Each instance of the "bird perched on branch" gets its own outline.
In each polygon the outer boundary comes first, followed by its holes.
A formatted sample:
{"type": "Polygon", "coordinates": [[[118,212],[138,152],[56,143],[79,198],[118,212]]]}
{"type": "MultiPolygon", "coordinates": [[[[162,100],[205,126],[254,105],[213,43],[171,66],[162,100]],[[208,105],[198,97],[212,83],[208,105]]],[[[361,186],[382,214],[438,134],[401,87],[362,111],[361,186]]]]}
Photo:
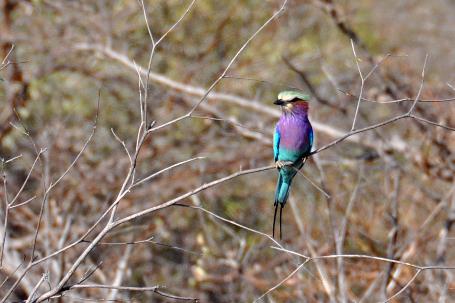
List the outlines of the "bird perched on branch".
{"type": "Polygon", "coordinates": [[[279,93],[278,99],[273,103],[282,107],[282,115],[276,125],[273,142],[274,154],[274,158],[279,175],[276,187],[274,206],[275,206],[273,225],[273,238],[275,233],[275,225],[277,210],[280,206],[280,240],[282,236],[281,223],[282,210],[285,205],[288,198],[291,184],[293,179],[297,173],[303,166],[307,157],[311,151],[313,143],[313,130],[308,117],[309,102],[310,96],[296,90],[287,90],[279,93]]]}

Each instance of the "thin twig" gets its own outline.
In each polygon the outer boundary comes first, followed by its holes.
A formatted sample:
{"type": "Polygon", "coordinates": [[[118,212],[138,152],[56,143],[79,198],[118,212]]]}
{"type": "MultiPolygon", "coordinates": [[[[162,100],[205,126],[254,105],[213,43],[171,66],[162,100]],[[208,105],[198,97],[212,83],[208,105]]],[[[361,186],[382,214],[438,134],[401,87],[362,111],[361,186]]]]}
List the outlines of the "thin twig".
{"type": "Polygon", "coordinates": [[[125,142],[119,138],[117,134],[115,132],[113,128],[111,128],[111,131],[117,141],[121,144],[125,151],[129,159],[130,163],[131,166],[133,162],[130,154],[127,147],[126,146],[125,142]]]}
{"type": "Polygon", "coordinates": [[[369,259],[384,262],[389,262],[405,266],[419,270],[455,270],[455,266],[445,266],[441,265],[441,266],[437,265],[433,266],[422,266],[411,263],[398,260],[375,256],[359,254],[344,254],[340,255],[336,254],[328,255],[324,255],[313,257],[309,257],[297,252],[279,247],[271,246],[272,249],[274,249],[285,252],[307,259],[313,260],[334,259],[338,258],[359,259],[369,259]]]}
{"type": "Polygon", "coordinates": [[[224,77],[227,73],[236,60],[243,51],[257,35],[284,11],[288,0],[284,0],[281,5],[278,11],[277,11],[265,22],[254,32],[240,48],[232,58],[229,62],[226,67],[221,74],[212,84],[206,91],[198,103],[191,109],[187,115],[191,116],[193,112],[197,109],[200,103],[204,102],[207,97],[210,93],[224,77]]]}
{"type": "Polygon", "coordinates": [[[71,289],[114,289],[124,291],[136,291],[143,292],[150,291],[162,296],[165,297],[177,300],[188,301],[198,302],[199,300],[197,298],[177,296],[172,294],[170,294],[161,290],[165,286],[158,286],[144,287],[122,286],[105,285],[99,284],[83,284],[81,285],[74,285],[68,288],[71,289]]]}
{"type": "Polygon", "coordinates": [[[41,285],[47,278],[47,274],[45,273],[44,275],[43,273],[40,279],[31,292],[28,297],[26,301],[24,302],[28,303],[33,302],[33,297],[34,299],[35,294],[38,290],[41,285]]]}
{"type": "Polygon", "coordinates": [[[425,71],[429,55],[427,54],[426,54],[422,70],[421,75],[421,80],[420,84],[419,89],[412,105],[409,110],[408,115],[410,115],[412,114],[415,107],[419,101],[421,93],[423,88],[425,76],[425,71]]]}
{"type": "Polygon", "coordinates": [[[8,60],[9,57],[13,51],[15,47],[15,44],[12,44],[9,51],[8,52],[5,56],[0,65],[2,66],[6,64],[8,60]]]}
{"type": "Polygon", "coordinates": [[[280,247],[282,247],[282,245],[274,239],[274,238],[267,234],[249,227],[243,225],[239,223],[222,217],[200,206],[194,206],[175,203],[176,206],[180,206],[189,208],[194,209],[200,210],[220,220],[228,223],[246,230],[260,235],[267,238],[268,239],[280,247]]]}
{"type": "Polygon", "coordinates": [[[253,303],[257,302],[267,295],[268,294],[273,291],[279,287],[293,276],[304,266],[308,263],[309,260],[307,260],[302,263],[287,276],[282,280],[278,283],[269,289],[263,294],[259,297],[253,301],[253,303]]]}
{"type": "Polygon", "coordinates": [[[364,87],[365,79],[361,70],[359,63],[360,59],[357,56],[355,48],[353,39],[351,39],[351,45],[354,56],[355,61],[357,68],[361,81],[361,85],[360,89],[359,96],[357,103],[351,129],[352,132],[355,128],[356,121],[360,106],[362,96],[364,87]]]}
{"type": "Polygon", "coordinates": [[[163,173],[168,171],[172,169],[188,163],[192,162],[196,160],[203,160],[207,158],[208,157],[199,156],[193,158],[182,161],[179,162],[165,168],[155,173],[149,175],[139,180],[133,184],[132,183],[131,189],[144,183],[162,174],[163,173]]]}
{"type": "MultiPolygon", "coordinates": [[[[384,104],[390,104],[404,102],[413,102],[416,100],[412,98],[404,98],[392,100],[375,100],[362,97],[361,100],[364,101],[373,103],[384,104]]],[[[420,103],[438,103],[451,102],[455,101],[455,97],[448,97],[450,98],[436,99],[422,99],[418,102],[420,103]]],[[[355,98],[359,98],[359,96],[352,93],[348,91],[338,88],[336,89],[347,96],[355,98]]]]}

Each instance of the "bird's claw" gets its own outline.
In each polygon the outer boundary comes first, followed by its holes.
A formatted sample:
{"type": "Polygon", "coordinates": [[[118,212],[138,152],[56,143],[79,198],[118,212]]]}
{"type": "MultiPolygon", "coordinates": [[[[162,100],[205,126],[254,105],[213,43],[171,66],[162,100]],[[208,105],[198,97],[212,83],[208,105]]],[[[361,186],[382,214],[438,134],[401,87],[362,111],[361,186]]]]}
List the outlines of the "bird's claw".
{"type": "Polygon", "coordinates": [[[277,169],[281,169],[282,167],[287,166],[293,165],[293,162],[289,161],[284,161],[278,160],[280,161],[276,161],[275,164],[275,165],[277,169]]]}

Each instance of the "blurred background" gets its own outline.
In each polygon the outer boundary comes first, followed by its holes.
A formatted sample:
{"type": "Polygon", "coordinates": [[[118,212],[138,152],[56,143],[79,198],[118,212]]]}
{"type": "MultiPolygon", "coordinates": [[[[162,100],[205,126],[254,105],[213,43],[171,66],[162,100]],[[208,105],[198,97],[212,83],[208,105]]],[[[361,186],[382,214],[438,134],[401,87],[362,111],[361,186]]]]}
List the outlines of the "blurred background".
{"type": "MultiPolygon", "coordinates": [[[[377,65],[365,83],[356,128],[366,127],[407,112],[420,87],[425,57],[428,53],[423,90],[414,115],[451,128],[455,127],[455,48],[455,2],[450,0],[426,1],[373,1],[289,0],[283,13],[260,32],[238,57],[214,91],[225,95],[211,96],[198,107],[193,116],[151,133],[138,156],[137,176],[144,176],[195,156],[208,157],[171,170],[134,189],[120,202],[117,217],[123,217],[162,203],[208,182],[239,171],[273,164],[272,135],[280,111],[272,103],[280,90],[293,86],[311,94],[310,117],[315,129],[316,147],[322,147],[350,131],[361,85],[356,59],[364,77],[377,65]]],[[[130,151],[134,151],[140,118],[138,69],[142,68],[142,81],[146,76],[152,45],[140,1],[78,0],[1,0],[0,31],[0,82],[0,153],[4,186],[0,187],[1,207],[2,234],[7,232],[0,275],[2,297],[29,260],[41,211],[42,217],[35,249],[36,258],[44,257],[81,237],[114,200],[130,167],[129,158],[111,132],[112,128],[130,151]],[[43,202],[44,188],[61,175],[76,157],[90,135],[97,110],[98,93],[100,104],[96,133],[76,164],[43,202]],[[7,206],[27,178],[16,204],[28,202],[6,212],[7,206]],[[46,149],[27,180],[28,174],[41,147],[46,149]]],[[[452,224],[455,219],[455,134],[450,130],[413,119],[405,119],[350,137],[310,158],[302,172],[331,195],[329,199],[302,176],[296,175],[289,205],[284,209],[282,246],[308,256],[355,254],[383,257],[419,265],[455,266],[452,224]]],[[[164,285],[169,293],[206,302],[252,302],[288,276],[305,259],[271,248],[274,244],[269,238],[217,219],[205,210],[260,232],[271,235],[276,170],[270,170],[231,179],[180,202],[201,208],[172,206],[120,226],[106,236],[104,242],[131,242],[153,238],[153,242],[124,245],[97,245],[72,277],[74,283],[96,265],[100,266],[86,282],[109,285],[142,286],[164,285]]],[[[150,67],[147,116],[159,125],[187,113],[223,71],[245,41],[281,6],[281,1],[246,0],[232,1],[197,0],[183,20],[157,45],[150,67]]],[[[451,302],[455,299],[453,270],[423,270],[410,285],[406,285],[417,271],[407,266],[363,258],[335,258],[310,262],[259,301],[264,302],[382,302],[407,286],[392,302],[451,302]]],[[[49,284],[42,284],[40,293],[55,285],[86,246],[84,242],[28,271],[8,300],[27,299],[44,272],[49,274],[49,284]]],[[[144,2],[149,28],[156,41],[186,12],[191,0],[148,0],[144,2]]],[[[72,302],[107,299],[137,302],[178,302],[151,292],[112,291],[96,289],[73,289],[53,301],[72,302]]]]}

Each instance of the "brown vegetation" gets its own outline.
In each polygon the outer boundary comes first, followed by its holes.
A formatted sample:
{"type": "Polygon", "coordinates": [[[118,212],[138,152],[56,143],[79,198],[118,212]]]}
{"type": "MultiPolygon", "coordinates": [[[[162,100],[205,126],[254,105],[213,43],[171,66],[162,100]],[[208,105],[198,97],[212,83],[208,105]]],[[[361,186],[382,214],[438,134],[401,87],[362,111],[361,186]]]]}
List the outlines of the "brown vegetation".
{"type": "Polygon", "coordinates": [[[445,302],[455,301],[455,255],[451,247],[455,214],[455,91],[453,49],[453,4],[446,1],[268,1],[257,0],[225,1],[191,0],[181,1],[97,1],[0,0],[0,168],[2,173],[0,227],[0,302],[26,302],[101,300],[148,302],[445,302]],[[316,147],[294,184],[284,215],[282,242],[270,237],[276,174],[272,160],[271,138],[280,110],[271,104],[279,91],[287,87],[296,87],[312,93],[310,114],[316,135],[316,147]]]}

